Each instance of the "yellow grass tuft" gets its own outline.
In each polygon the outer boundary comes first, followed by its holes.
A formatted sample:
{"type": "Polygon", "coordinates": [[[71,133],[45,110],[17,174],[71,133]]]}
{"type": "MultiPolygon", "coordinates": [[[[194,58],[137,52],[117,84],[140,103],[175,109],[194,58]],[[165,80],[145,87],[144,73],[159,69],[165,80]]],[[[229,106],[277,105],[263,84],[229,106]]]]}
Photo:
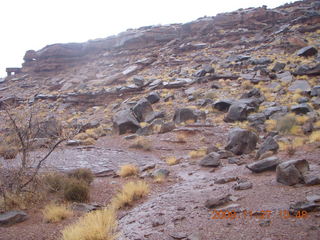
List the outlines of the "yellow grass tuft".
{"type": "Polygon", "coordinates": [[[187,135],[188,134],[184,132],[180,132],[178,133],[177,133],[176,137],[178,142],[181,143],[186,143],[187,135]]]}
{"type": "Polygon", "coordinates": [[[206,155],[207,149],[200,149],[198,150],[194,150],[189,152],[188,155],[192,158],[197,158],[204,157],[206,155]]]}
{"type": "Polygon", "coordinates": [[[169,166],[177,164],[179,161],[176,157],[172,156],[173,157],[168,157],[166,158],[166,162],[169,166]]]}
{"type": "Polygon", "coordinates": [[[82,217],[75,223],[71,225],[66,227],[62,232],[62,240],[115,240],[118,238],[117,227],[116,212],[112,209],[106,208],[105,209],[91,212],[87,214],[82,217]]]}
{"type": "Polygon", "coordinates": [[[133,202],[142,198],[148,194],[150,190],[149,186],[146,182],[142,181],[138,181],[134,182],[129,182],[124,185],[119,193],[118,192],[111,201],[111,205],[113,209],[120,209],[127,206],[132,206],[133,202]]]}
{"type": "Polygon", "coordinates": [[[267,131],[269,132],[275,130],[276,128],[276,124],[277,124],[276,120],[272,119],[267,120],[265,122],[267,131]]]}
{"type": "Polygon", "coordinates": [[[320,131],[314,131],[309,137],[309,141],[312,142],[320,142],[320,131]]]}
{"type": "Polygon", "coordinates": [[[163,175],[159,175],[154,178],[154,182],[159,184],[164,182],[165,180],[165,176],[163,175]]]}
{"type": "Polygon", "coordinates": [[[146,122],[140,122],[140,125],[142,128],[147,126],[150,125],[146,122]]]}
{"type": "Polygon", "coordinates": [[[59,222],[73,215],[73,212],[65,205],[61,205],[49,204],[44,208],[42,212],[45,220],[48,222],[54,223],[59,222]]]}
{"type": "Polygon", "coordinates": [[[141,149],[148,151],[150,151],[152,148],[151,141],[145,138],[145,137],[139,136],[141,137],[136,138],[133,143],[130,147],[132,148],[141,149]]]}
{"type": "Polygon", "coordinates": [[[129,164],[121,166],[120,170],[118,174],[122,177],[126,177],[136,175],[138,174],[138,168],[135,166],[131,164],[129,164]]]}

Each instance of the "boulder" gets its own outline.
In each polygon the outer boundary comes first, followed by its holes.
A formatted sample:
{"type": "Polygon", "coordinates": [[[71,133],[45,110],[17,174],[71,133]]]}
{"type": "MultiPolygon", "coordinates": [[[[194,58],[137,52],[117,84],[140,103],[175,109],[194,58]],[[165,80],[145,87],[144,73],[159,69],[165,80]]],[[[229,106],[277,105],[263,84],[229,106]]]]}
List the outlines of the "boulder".
{"type": "Polygon", "coordinates": [[[170,171],[166,169],[159,169],[155,170],[152,174],[152,175],[154,178],[161,177],[168,177],[170,173],[170,171]]]}
{"type": "Polygon", "coordinates": [[[320,96],[320,85],[318,85],[314,87],[311,89],[311,96],[320,96]]]}
{"type": "Polygon", "coordinates": [[[286,65],[285,63],[276,62],[273,68],[272,69],[273,72],[278,72],[284,69],[286,65]]]}
{"type": "Polygon", "coordinates": [[[287,185],[295,185],[295,184],[303,182],[303,175],[306,174],[309,169],[309,165],[307,161],[303,159],[298,159],[300,160],[293,160],[287,161],[278,165],[276,169],[276,180],[281,183],[287,185]]]}
{"type": "Polygon", "coordinates": [[[306,201],[302,202],[303,201],[292,204],[289,207],[289,213],[294,216],[295,216],[299,213],[297,212],[305,211],[310,212],[314,211],[319,210],[320,206],[320,204],[316,203],[312,201],[306,201]]]}
{"type": "Polygon", "coordinates": [[[122,110],[116,113],[113,118],[113,126],[116,131],[120,134],[124,134],[128,132],[133,133],[134,133],[140,128],[140,124],[129,109],[125,109],[127,110],[122,110]]]}
{"type": "Polygon", "coordinates": [[[160,95],[156,92],[152,92],[145,98],[152,104],[156,103],[160,101],[160,95]]]}
{"type": "Polygon", "coordinates": [[[220,111],[227,112],[234,101],[234,100],[229,99],[225,99],[223,100],[219,100],[213,103],[212,107],[220,111]]]}
{"type": "Polygon", "coordinates": [[[296,71],[292,74],[297,75],[304,75],[315,76],[320,75],[320,64],[319,64],[315,66],[304,65],[297,67],[296,71]]]}
{"type": "Polygon", "coordinates": [[[315,55],[318,53],[317,49],[313,46],[307,46],[305,47],[304,47],[300,49],[297,51],[297,55],[300,56],[307,57],[315,55]]]}
{"type": "Polygon", "coordinates": [[[255,173],[258,173],[269,170],[274,170],[280,162],[278,158],[276,157],[270,157],[268,158],[254,162],[250,164],[246,165],[246,167],[250,170],[255,173]]]}
{"type": "Polygon", "coordinates": [[[247,105],[243,103],[239,102],[236,102],[232,104],[228,110],[227,114],[224,119],[224,121],[229,122],[241,121],[245,121],[247,119],[248,111],[247,105]]]}
{"type": "Polygon", "coordinates": [[[253,113],[255,114],[250,114],[247,118],[248,121],[255,124],[264,124],[264,123],[266,120],[266,116],[262,113],[253,113]]]}
{"type": "Polygon", "coordinates": [[[235,128],[230,131],[229,136],[229,140],[227,145],[225,149],[230,151],[237,155],[246,154],[252,152],[255,148],[258,140],[258,136],[253,132],[239,128],[235,128]]]}
{"type": "Polygon", "coordinates": [[[263,154],[269,151],[275,152],[274,153],[278,151],[279,147],[278,143],[275,141],[273,137],[270,136],[266,138],[266,139],[262,144],[259,149],[256,155],[256,158],[258,158],[263,154]]]}
{"type": "Polygon", "coordinates": [[[195,122],[196,122],[198,117],[197,116],[194,112],[193,110],[186,108],[176,109],[173,119],[173,121],[178,124],[179,123],[185,122],[191,120],[195,122]]]}
{"type": "Polygon", "coordinates": [[[220,159],[220,154],[219,154],[215,152],[211,152],[200,161],[199,165],[205,167],[217,167],[221,164],[220,159]]]}
{"type": "Polygon", "coordinates": [[[27,220],[28,216],[25,212],[21,211],[11,211],[0,214],[0,226],[7,226],[22,222],[26,220],[27,220]]]}
{"type": "Polygon", "coordinates": [[[151,116],[154,112],[150,102],[145,98],[141,98],[132,109],[132,111],[134,115],[139,122],[146,122],[147,118],[148,119],[150,120],[151,116]]]}
{"type": "Polygon", "coordinates": [[[291,111],[297,114],[307,114],[308,112],[312,112],[312,110],[311,106],[310,106],[306,103],[301,103],[303,104],[299,104],[297,105],[291,106],[291,111]]]}

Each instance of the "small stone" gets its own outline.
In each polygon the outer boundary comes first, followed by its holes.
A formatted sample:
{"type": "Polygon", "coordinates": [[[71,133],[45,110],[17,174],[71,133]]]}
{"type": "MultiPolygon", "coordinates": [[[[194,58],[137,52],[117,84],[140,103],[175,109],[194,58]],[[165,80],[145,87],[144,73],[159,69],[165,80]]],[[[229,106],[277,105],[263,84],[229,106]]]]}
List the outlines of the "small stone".
{"type": "Polygon", "coordinates": [[[211,153],[206,156],[200,161],[199,165],[205,167],[216,167],[220,166],[221,162],[220,161],[220,154],[216,153],[217,152],[213,152],[211,153]]]}
{"type": "Polygon", "coordinates": [[[265,220],[264,220],[259,223],[259,226],[263,227],[267,227],[270,226],[271,220],[269,219],[265,220]]]}
{"type": "Polygon", "coordinates": [[[28,219],[28,215],[25,212],[21,211],[10,211],[2,214],[0,214],[0,226],[7,226],[22,222],[28,219]]]}
{"type": "Polygon", "coordinates": [[[265,159],[257,161],[247,165],[246,167],[250,170],[255,173],[258,173],[269,170],[275,170],[277,166],[280,162],[278,158],[276,157],[270,157],[265,159]]]}
{"type": "Polygon", "coordinates": [[[251,182],[247,181],[237,181],[239,182],[235,184],[232,188],[235,190],[245,190],[250,189],[254,186],[253,185],[251,182]]]}
{"type": "Polygon", "coordinates": [[[228,195],[224,195],[216,198],[213,198],[206,200],[205,205],[205,207],[212,209],[210,208],[215,208],[219,206],[221,206],[230,201],[230,194],[226,194],[228,195]]]}

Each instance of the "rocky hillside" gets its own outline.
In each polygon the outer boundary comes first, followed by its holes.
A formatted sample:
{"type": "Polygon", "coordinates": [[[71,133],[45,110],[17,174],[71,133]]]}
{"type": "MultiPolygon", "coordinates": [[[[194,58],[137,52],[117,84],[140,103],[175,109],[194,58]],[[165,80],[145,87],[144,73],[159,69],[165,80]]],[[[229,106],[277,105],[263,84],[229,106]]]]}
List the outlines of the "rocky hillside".
{"type": "MultiPolygon", "coordinates": [[[[320,239],[319,203],[320,165],[319,159],[320,147],[320,3],[316,0],[304,0],[271,9],[265,7],[244,9],[202,18],[189,23],[160,26],[151,26],[128,30],[116,36],[80,43],[54,44],[37,51],[31,50],[26,52],[22,69],[0,82],[0,110],[7,108],[19,112],[26,106],[35,106],[41,108],[44,121],[53,118],[70,125],[80,127],[80,133],[66,143],[51,160],[49,167],[67,171],[78,165],[90,168],[99,176],[119,184],[123,182],[116,177],[118,168],[126,162],[139,166],[139,177],[151,182],[154,186],[148,199],[134,207],[120,212],[118,217],[121,239],[292,239],[320,239]],[[217,209],[222,212],[231,211],[237,212],[240,219],[214,219],[217,209]],[[151,180],[160,173],[167,181],[161,186],[151,180]],[[83,145],[92,148],[92,153],[79,152],[83,145]],[[287,210],[291,218],[277,214],[287,210]],[[271,211],[272,218],[265,217],[266,210],[271,211]],[[296,217],[301,213],[308,218],[296,217]]],[[[3,239],[17,239],[17,228],[7,228],[3,239]]],[[[93,199],[103,205],[109,203],[98,196],[93,199]]],[[[96,188],[104,186],[100,180],[95,180],[96,188]]],[[[30,226],[26,224],[22,229],[27,232],[30,226]]],[[[53,239],[49,232],[46,239],[53,239]]],[[[31,235],[25,239],[33,239],[31,235]]]]}

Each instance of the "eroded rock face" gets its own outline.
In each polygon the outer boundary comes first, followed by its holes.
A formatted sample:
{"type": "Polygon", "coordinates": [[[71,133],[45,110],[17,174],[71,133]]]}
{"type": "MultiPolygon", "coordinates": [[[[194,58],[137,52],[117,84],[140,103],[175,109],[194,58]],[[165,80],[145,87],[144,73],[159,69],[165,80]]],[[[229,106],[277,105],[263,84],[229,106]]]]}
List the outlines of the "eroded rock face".
{"type": "Polygon", "coordinates": [[[143,98],[142,99],[138,101],[136,105],[132,108],[132,111],[136,118],[139,122],[145,122],[148,120],[150,120],[151,116],[154,112],[150,102],[147,99],[143,98]]]}
{"type": "Polygon", "coordinates": [[[250,170],[255,173],[258,173],[269,170],[274,170],[280,162],[278,158],[276,157],[270,157],[268,158],[254,162],[250,164],[246,165],[246,167],[250,170]]]}
{"type": "Polygon", "coordinates": [[[303,159],[299,159],[301,160],[292,160],[279,164],[276,169],[276,177],[277,181],[283,184],[288,185],[293,185],[304,182],[304,174],[306,174],[307,173],[309,169],[309,165],[307,161],[303,159]]]}
{"type": "Polygon", "coordinates": [[[229,134],[229,141],[225,149],[230,151],[237,155],[246,154],[247,154],[253,151],[256,147],[257,142],[258,140],[258,136],[253,132],[239,128],[235,128],[234,130],[233,128],[229,134]]]}
{"type": "Polygon", "coordinates": [[[275,141],[273,137],[269,136],[262,144],[259,149],[256,156],[258,158],[263,154],[267,152],[268,151],[277,152],[279,148],[279,144],[275,141]]]}

